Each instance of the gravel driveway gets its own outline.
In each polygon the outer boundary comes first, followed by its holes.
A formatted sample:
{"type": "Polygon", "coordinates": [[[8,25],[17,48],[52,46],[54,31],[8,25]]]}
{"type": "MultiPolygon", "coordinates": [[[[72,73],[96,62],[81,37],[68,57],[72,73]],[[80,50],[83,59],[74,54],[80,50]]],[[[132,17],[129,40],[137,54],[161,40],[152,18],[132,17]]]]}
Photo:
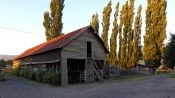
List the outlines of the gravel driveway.
{"type": "Polygon", "coordinates": [[[110,80],[105,81],[102,83],[79,84],[71,85],[64,87],[54,87],[46,84],[42,84],[31,81],[26,80],[14,77],[9,77],[7,81],[4,82],[0,81],[0,98],[175,98],[175,79],[171,78],[167,75],[157,75],[151,77],[147,79],[141,78],[143,79],[127,80],[110,80]]]}

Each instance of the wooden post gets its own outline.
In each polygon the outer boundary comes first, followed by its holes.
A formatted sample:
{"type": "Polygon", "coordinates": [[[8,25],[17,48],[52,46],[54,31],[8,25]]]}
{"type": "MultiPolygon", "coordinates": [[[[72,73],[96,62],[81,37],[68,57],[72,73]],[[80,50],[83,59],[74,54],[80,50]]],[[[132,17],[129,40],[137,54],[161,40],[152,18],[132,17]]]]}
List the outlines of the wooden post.
{"type": "Polygon", "coordinates": [[[62,58],[61,63],[61,85],[66,86],[68,83],[68,74],[67,63],[67,59],[66,58],[62,58]]]}

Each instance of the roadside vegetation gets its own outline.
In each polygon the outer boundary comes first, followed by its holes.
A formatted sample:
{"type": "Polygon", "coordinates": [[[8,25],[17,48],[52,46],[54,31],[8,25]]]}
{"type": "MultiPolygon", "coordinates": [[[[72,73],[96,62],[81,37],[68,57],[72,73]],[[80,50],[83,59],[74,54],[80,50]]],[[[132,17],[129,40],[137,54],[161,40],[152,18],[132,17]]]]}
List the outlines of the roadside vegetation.
{"type": "Polygon", "coordinates": [[[17,69],[13,71],[13,74],[20,77],[24,77],[23,78],[35,81],[42,83],[45,83],[53,85],[60,85],[61,81],[60,76],[60,74],[54,71],[56,70],[52,69],[51,69],[47,71],[39,71],[41,70],[37,71],[31,71],[27,69],[23,69],[19,70],[21,69],[17,69]]]}

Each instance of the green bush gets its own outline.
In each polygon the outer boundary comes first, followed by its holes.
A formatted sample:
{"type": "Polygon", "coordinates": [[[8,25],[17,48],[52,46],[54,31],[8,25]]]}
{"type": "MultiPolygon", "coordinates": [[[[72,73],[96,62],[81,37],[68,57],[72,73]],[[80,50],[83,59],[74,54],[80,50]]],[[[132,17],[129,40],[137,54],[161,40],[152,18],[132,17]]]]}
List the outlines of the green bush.
{"type": "Polygon", "coordinates": [[[36,80],[36,73],[33,71],[29,71],[27,78],[31,80],[36,80]]]}
{"type": "Polygon", "coordinates": [[[42,71],[40,70],[36,72],[36,80],[40,82],[43,82],[43,77],[46,71],[42,71]]]}
{"type": "Polygon", "coordinates": [[[44,83],[48,83],[53,85],[58,84],[60,84],[60,74],[55,72],[55,71],[56,70],[52,69],[46,72],[45,73],[44,75],[43,73],[43,81],[44,83]]]}
{"type": "Polygon", "coordinates": [[[20,70],[16,70],[14,73],[18,76],[20,76],[31,80],[35,80],[41,82],[50,84],[55,85],[57,85],[61,83],[60,73],[56,73],[55,69],[51,69],[47,71],[42,71],[40,70],[36,72],[32,71],[30,71],[27,69],[22,69],[20,70]]]}
{"type": "Polygon", "coordinates": [[[52,85],[56,84],[60,84],[61,82],[60,73],[55,73],[54,77],[51,79],[51,84],[54,84],[52,85]]]}
{"type": "Polygon", "coordinates": [[[13,70],[12,69],[12,74],[18,76],[19,76],[20,70],[20,68],[18,68],[13,70]]]}
{"type": "Polygon", "coordinates": [[[27,78],[29,71],[28,69],[21,69],[19,73],[19,77],[20,76],[27,78]]]}

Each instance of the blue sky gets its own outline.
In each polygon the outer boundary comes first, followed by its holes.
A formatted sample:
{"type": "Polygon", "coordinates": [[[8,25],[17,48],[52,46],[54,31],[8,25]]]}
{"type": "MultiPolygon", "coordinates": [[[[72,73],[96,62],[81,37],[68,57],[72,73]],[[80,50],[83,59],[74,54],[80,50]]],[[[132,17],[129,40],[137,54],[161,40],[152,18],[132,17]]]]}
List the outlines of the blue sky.
{"type": "MultiPolygon", "coordinates": [[[[44,31],[43,24],[43,15],[44,11],[49,10],[50,0],[1,0],[0,5],[0,14],[1,12],[0,19],[0,54],[19,54],[25,50],[36,45],[41,43],[45,41],[44,31]],[[16,30],[12,30],[7,28],[18,29],[16,30]],[[26,31],[24,32],[19,32],[19,30],[22,31],[26,31]],[[31,32],[29,33],[24,33],[26,32],[31,32]]],[[[63,32],[66,33],[84,26],[89,25],[91,18],[92,14],[96,13],[96,11],[99,15],[100,25],[100,32],[102,31],[101,26],[102,18],[101,20],[102,13],[104,6],[110,1],[108,0],[65,0],[65,7],[63,11],[63,21],[64,25],[63,28],[63,32]]],[[[175,11],[175,6],[172,5],[175,4],[175,0],[168,0],[167,11],[168,22],[167,27],[167,33],[171,32],[175,32],[174,27],[175,23],[174,19],[175,15],[174,9],[175,11]]],[[[146,0],[135,0],[135,10],[137,10],[138,5],[142,3],[143,9],[142,14],[143,22],[144,23],[145,12],[146,4],[146,0]]],[[[112,6],[114,11],[115,6],[118,1],[121,3],[120,6],[127,0],[112,0],[113,4],[112,6]]],[[[142,31],[142,35],[144,32],[145,25],[143,24],[142,31]]],[[[111,28],[112,26],[113,14],[110,15],[112,15],[111,20],[111,28]]]]}

